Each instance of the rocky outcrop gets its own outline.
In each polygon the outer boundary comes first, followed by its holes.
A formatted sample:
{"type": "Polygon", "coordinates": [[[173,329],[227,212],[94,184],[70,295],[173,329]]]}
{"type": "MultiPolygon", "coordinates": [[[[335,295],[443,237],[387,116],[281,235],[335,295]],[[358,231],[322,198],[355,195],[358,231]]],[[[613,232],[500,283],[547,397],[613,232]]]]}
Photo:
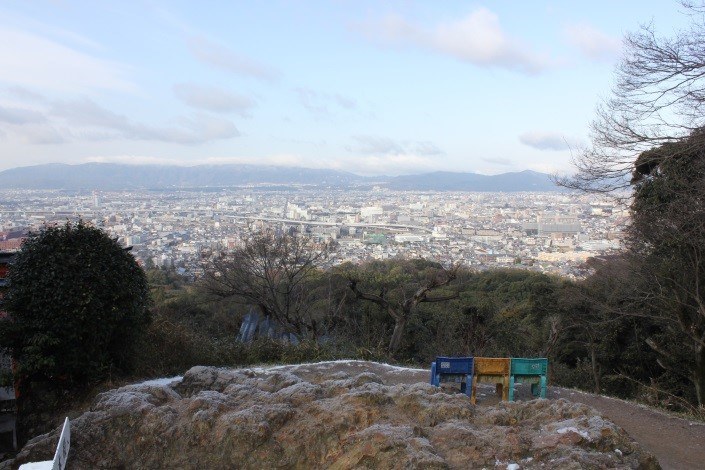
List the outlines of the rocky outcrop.
{"type": "MultiPolygon", "coordinates": [[[[473,407],[465,395],[450,394],[425,383],[404,384],[392,379],[396,370],[372,363],[365,363],[355,371],[338,370],[327,365],[235,370],[196,366],[170,385],[146,384],[128,386],[99,395],[90,411],[72,421],[72,445],[69,459],[70,469],[121,468],[141,469],[322,468],[344,469],[353,468],[513,468],[658,468],[658,464],[621,430],[586,406],[562,400],[539,400],[473,407]]],[[[25,462],[51,458],[59,434],[55,432],[31,440],[9,467],[25,462]]]]}

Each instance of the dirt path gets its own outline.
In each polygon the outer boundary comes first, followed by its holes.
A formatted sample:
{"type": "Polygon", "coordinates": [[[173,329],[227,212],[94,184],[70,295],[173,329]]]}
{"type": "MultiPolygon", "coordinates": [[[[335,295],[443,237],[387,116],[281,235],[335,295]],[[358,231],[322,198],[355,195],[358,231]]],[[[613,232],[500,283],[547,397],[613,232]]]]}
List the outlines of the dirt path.
{"type": "MultiPolygon", "coordinates": [[[[591,406],[622,428],[636,441],[655,455],[664,470],[676,470],[705,469],[705,424],[685,420],[625,401],[557,387],[548,387],[548,398],[562,398],[591,406]]],[[[323,370],[326,375],[342,371],[349,373],[375,372],[388,384],[426,382],[429,378],[429,370],[403,368],[362,361],[340,361],[330,363],[323,370]]],[[[478,405],[487,406],[497,402],[492,385],[479,385],[478,405]]],[[[517,395],[519,399],[531,398],[527,388],[519,389],[517,395]]],[[[307,365],[294,366],[299,373],[307,374],[307,365]]],[[[320,366],[311,369],[311,374],[321,375],[322,371],[320,366]]],[[[292,366],[281,366],[286,369],[292,366]]]]}
{"type": "Polygon", "coordinates": [[[595,395],[557,387],[549,387],[548,398],[563,398],[591,406],[622,428],[636,441],[655,455],[664,470],[676,470],[705,469],[705,423],[692,422],[622,400],[595,395]]]}

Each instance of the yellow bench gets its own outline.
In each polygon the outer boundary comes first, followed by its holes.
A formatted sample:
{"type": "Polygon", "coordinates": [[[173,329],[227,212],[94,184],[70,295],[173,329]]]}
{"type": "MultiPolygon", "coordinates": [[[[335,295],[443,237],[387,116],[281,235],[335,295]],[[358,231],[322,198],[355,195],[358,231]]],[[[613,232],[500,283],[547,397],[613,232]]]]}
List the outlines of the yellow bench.
{"type": "Polygon", "coordinates": [[[474,372],[472,382],[471,403],[476,404],[476,393],[477,383],[496,383],[496,394],[501,397],[502,400],[507,401],[509,392],[510,362],[510,358],[492,358],[474,357],[474,372]]]}

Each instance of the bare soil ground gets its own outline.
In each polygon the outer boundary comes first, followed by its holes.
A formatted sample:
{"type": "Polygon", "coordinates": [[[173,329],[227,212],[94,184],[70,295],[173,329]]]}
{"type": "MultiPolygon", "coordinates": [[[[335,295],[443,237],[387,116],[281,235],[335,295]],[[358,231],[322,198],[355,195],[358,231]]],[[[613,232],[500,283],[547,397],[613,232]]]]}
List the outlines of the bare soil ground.
{"type": "MultiPolygon", "coordinates": [[[[586,404],[598,410],[602,415],[621,427],[636,441],[656,456],[664,470],[676,470],[705,469],[705,423],[694,422],[672,416],[666,413],[623,400],[596,395],[558,387],[548,387],[548,398],[561,398],[586,404]]],[[[317,375],[339,372],[360,373],[367,371],[377,374],[388,384],[425,382],[429,380],[430,370],[399,368],[376,363],[370,371],[370,363],[359,361],[331,362],[323,372],[320,364],[310,368],[305,364],[294,366],[298,373],[305,374],[310,373],[312,378],[317,375]]],[[[498,402],[493,385],[479,384],[478,389],[478,406],[488,406],[498,402]]],[[[516,394],[519,400],[531,399],[528,386],[520,386],[516,394]]],[[[455,384],[444,385],[452,388],[455,384]]],[[[289,368],[293,366],[281,366],[289,368]]]]}
{"type": "Polygon", "coordinates": [[[695,422],[672,416],[666,413],[622,400],[556,387],[549,387],[548,398],[563,398],[591,406],[622,428],[636,441],[656,456],[663,469],[673,470],[705,469],[705,423],[695,422]]]}

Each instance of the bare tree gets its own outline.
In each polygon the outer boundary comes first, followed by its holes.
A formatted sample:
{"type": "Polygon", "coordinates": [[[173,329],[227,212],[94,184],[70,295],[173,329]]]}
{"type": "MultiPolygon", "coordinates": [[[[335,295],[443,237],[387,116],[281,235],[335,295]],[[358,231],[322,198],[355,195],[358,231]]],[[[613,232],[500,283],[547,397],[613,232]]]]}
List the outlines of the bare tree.
{"type": "MultiPolygon", "coordinates": [[[[414,282],[409,279],[403,279],[398,276],[399,270],[390,269],[386,276],[386,280],[381,280],[382,287],[379,293],[360,290],[360,280],[353,276],[349,276],[349,286],[356,298],[368,301],[376,304],[386,311],[394,320],[395,325],[389,342],[388,349],[391,354],[396,353],[399,349],[407,323],[412,313],[420,303],[441,302],[457,298],[459,294],[455,292],[448,294],[432,296],[431,293],[450,284],[457,278],[459,266],[455,265],[449,269],[436,265],[426,272],[425,280],[414,282]]],[[[406,262],[400,261],[396,263],[404,264],[406,262]]],[[[414,261],[406,261],[407,265],[414,261]]]]}
{"type": "Polygon", "coordinates": [[[618,313],[632,315],[650,314],[660,323],[664,336],[648,338],[647,344],[661,356],[659,363],[666,369],[683,373],[693,382],[699,406],[705,406],[705,182],[705,9],[705,2],[682,1],[682,5],[691,20],[688,28],[668,37],[659,36],[653,24],[644,25],[636,32],[627,35],[624,42],[624,55],[617,71],[615,85],[609,98],[601,103],[592,126],[592,146],[578,154],[574,161],[578,171],[576,176],[560,180],[559,184],[586,191],[618,194],[620,190],[630,188],[631,205],[632,222],[628,228],[628,255],[631,276],[642,290],[635,295],[636,302],[647,298],[638,311],[623,307],[618,313]]]}
{"type": "Polygon", "coordinates": [[[644,25],[636,32],[627,34],[624,40],[624,55],[616,71],[616,82],[610,96],[598,105],[597,114],[591,126],[592,145],[578,153],[573,162],[578,170],[576,176],[559,179],[559,184],[576,189],[615,194],[615,190],[626,189],[629,185],[635,161],[642,152],[666,143],[679,141],[705,125],[705,2],[681,2],[691,19],[691,27],[670,37],[659,36],[653,24],[644,25]]]}
{"type": "Polygon", "coordinates": [[[332,243],[315,243],[308,238],[284,234],[278,235],[271,231],[256,233],[249,233],[242,246],[229,253],[224,253],[210,260],[205,270],[204,287],[207,292],[217,297],[229,299],[239,303],[256,306],[264,316],[276,320],[287,332],[295,334],[299,339],[318,337],[326,332],[327,305],[321,306],[319,296],[314,287],[323,274],[321,267],[329,260],[334,248],[332,243]]]}

